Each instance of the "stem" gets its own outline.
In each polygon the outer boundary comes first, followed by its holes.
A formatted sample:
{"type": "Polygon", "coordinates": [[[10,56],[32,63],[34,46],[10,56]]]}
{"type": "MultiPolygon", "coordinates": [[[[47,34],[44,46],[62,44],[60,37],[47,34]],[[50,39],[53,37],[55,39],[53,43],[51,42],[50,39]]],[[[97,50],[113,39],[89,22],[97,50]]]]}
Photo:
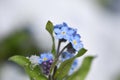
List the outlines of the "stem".
{"type": "Polygon", "coordinates": [[[51,77],[51,75],[49,75],[48,80],[52,80],[51,77]]]}
{"type": "Polygon", "coordinates": [[[52,77],[53,80],[55,80],[55,78],[54,78],[57,68],[57,66],[55,66],[52,77]]]}
{"type": "Polygon", "coordinates": [[[33,80],[31,76],[30,79],[31,80],[33,80]]]}
{"type": "Polygon", "coordinates": [[[60,41],[59,39],[57,51],[57,56],[58,56],[60,48],[61,43],[61,39],[60,41]]]}
{"type": "MultiPolygon", "coordinates": [[[[62,53],[69,45],[69,42],[58,54],[58,55],[55,60],[55,63],[57,63],[59,58],[62,53]]],[[[56,72],[57,68],[57,66],[55,64],[53,73],[52,78],[53,80],[57,80],[53,78],[55,77],[54,76],[56,72]]]]}
{"type": "Polygon", "coordinates": [[[59,53],[57,58],[59,58],[59,57],[62,53],[69,45],[69,43],[59,52],[61,53],[59,53]]]}
{"type": "Polygon", "coordinates": [[[56,64],[58,60],[63,51],[69,46],[69,42],[59,53],[55,60],[56,64]]]}
{"type": "MultiPolygon", "coordinates": [[[[54,64],[52,69],[51,70],[53,69],[54,70],[52,75],[52,79],[55,80],[57,79],[54,79],[54,76],[56,72],[57,68],[57,66],[55,65],[58,61],[59,58],[62,53],[69,45],[69,42],[59,53],[60,48],[61,40],[59,40],[58,45],[57,51],[57,55],[55,59],[55,63],[54,61],[55,64],[54,64]]],[[[50,76],[51,77],[49,74],[49,80],[51,80],[50,76]]]]}
{"type": "MultiPolygon", "coordinates": [[[[56,58],[58,56],[60,48],[61,42],[61,40],[58,41],[57,53],[56,58]]],[[[57,69],[57,65],[56,67],[55,65],[52,77],[53,80],[55,80],[54,77],[55,74],[57,69]]]]}

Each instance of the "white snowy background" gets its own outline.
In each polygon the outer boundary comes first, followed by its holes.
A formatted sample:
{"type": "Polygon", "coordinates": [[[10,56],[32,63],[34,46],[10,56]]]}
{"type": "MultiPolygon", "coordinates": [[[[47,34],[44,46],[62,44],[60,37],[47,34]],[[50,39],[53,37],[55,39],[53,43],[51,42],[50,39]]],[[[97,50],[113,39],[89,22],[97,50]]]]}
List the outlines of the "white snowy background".
{"type": "MultiPolygon", "coordinates": [[[[48,20],[50,20],[55,24],[65,22],[70,26],[78,29],[78,31],[81,35],[82,36],[81,40],[83,41],[84,45],[88,50],[87,54],[85,55],[96,55],[97,57],[94,61],[91,68],[90,72],[86,79],[87,80],[114,80],[114,75],[120,72],[120,21],[120,14],[119,12],[113,13],[109,11],[106,11],[105,8],[102,8],[99,3],[95,0],[0,0],[0,38],[3,38],[17,29],[21,28],[23,27],[18,27],[15,25],[20,25],[28,22],[34,25],[30,27],[36,40],[43,49],[50,49],[51,45],[51,41],[48,39],[50,39],[49,35],[47,31],[45,31],[45,25],[48,20]],[[46,44],[50,44],[50,45],[48,45],[46,44]]],[[[0,72],[0,80],[29,80],[27,75],[20,73],[20,70],[16,67],[10,64],[4,64],[1,71],[0,72]]],[[[119,4],[118,7],[120,7],[119,4]]]]}

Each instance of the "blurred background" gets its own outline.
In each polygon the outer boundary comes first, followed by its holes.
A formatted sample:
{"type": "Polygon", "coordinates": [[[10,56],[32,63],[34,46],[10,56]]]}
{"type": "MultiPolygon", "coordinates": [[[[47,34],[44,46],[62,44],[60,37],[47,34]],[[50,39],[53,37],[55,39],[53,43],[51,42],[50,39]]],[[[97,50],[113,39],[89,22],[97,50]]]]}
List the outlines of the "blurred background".
{"type": "Polygon", "coordinates": [[[0,80],[29,80],[29,78],[22,68],[19,66],[13,63],[8,61],[8,57],[15,55],[21,55],[28,56],[31,54],[39,54],[39,52],[49,51],[51,48],[51,40],[49,34],[45,29],[46,22],[49,20],[53,22],[54,26],[56,24],[61,24],[59,23],[65,22],[70,26],[78,29],[78,31],[82,37],[81,39],[84,45],[88,50],[87,54],[85,55],[96,55],[97,57],[93,62],[91,69],[88,76],[87,76],[86,80],[120,80],[120,34],[120,0],[0,0],[0,80]]]}

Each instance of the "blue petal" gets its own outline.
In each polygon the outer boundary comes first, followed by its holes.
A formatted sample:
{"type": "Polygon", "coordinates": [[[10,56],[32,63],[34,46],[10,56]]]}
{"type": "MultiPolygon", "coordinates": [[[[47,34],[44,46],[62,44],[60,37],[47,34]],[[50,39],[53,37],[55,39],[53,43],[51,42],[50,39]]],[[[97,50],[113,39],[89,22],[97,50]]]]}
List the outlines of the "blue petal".
{"type": "Polygon", "coordinates": [[[62,26],[61,31],[63,31],[67,32],[68,31],[68,27],[63,27],[62,26]]]}
{"type": "Polygon", "coordinates": [[[62,61],[64,61],[73,57],[74,55],[68,52],[63,52],[62,55],[62,61]]]}
{"type": "Polygon", "coordinates": [[[46,62],[47,61],[51,59],[53,59],[53,57],[52,53],[42,53],[40,56],[40,61],[41,61],[45,58],[47,58],[46,62]]]}
{"type": "Polygon", "coordinates": [[[42,64],[43,60],[41,58],[39,61],[39,64],[42,64]]]}
{"type": "Polygon", "coordinates": [[[80,39],[80,35],[78,34],[77,33],[74,37],[75,40],[79,41],[80,39]]]}
{"type": "Polygon", "coordinates": [[[63,21],[63,26],[67,26],[65,27],[69,26],[64,22],[63,21]]]}
{"type": "Polygon", "coordinates": [[[46,57],[46,54],[44,53],[43,52],[40,56],[40,58],[42,58],[46,57]]]}
{"type": "Polygon", "coordinates": [[[63,38],[63,35],[59,34],[58,35],[57,33],[56,38],[61,39],[63,38]]]}
{"type": "Polygon", "coordinates": [[[58,28],[54,28],[54,32],[58,34],[62,31],[58,28]]]}
{"type": "Polygon", "coordinates": [[[75,29],[69,28],[68,34],[71,35],[77,34],[76,33],[77,29],[75,29]]]}
{"type": "Polygon", "coordinates": [[[76,68],[78,65],[78,60],[76,58],[73,63],[69,72],[69,75],[73,74],[73,73],[76,69],[76,68]]]}

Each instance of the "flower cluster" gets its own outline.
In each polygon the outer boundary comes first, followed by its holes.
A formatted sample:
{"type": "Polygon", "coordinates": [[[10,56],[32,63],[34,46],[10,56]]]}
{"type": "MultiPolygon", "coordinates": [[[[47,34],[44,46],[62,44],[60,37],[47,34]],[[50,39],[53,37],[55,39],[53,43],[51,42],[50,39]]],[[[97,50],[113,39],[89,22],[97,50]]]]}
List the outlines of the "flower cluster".
{"type": "MultiPolygon", "coordinates": [[[[67,48],[66,46],[67,50],[68,51],[63,51],[61,55],[60,54],[61,58],[59,58],[63,63],[66,59],[67,60],[75,56],[76,55],[71,53],[75,53],[75,52],[80,50],[83,46],[83,45],[80,40],[80,38],[81,38],[79,34],[77,34],[77,30],[70,27],[65,23],[61,24],[59,24],[54,26],[54,32],[56,35],[57,39],[61,40],[62,41],[67,41],[69,42],[67,48]]],[[[50,53],[41,53],[40,56],[38,56],[34,55],[29,58],[31,62],[34,66],[39,65],[41,66],[44,74],[48,75],[50,73],[50,69],[53,62],[54,61],[52,53],[48,52],[50,53]]],[[[74,71],[77,65],[78,61],[78,60],[75,59],[73,63],[69,72],[69,74],[72,74],[74,71]]]]}
{"type": "MultiPolygon", "coordinates": [[[[68,51],[63,52],[61,56],[61,60],[64,61],[69,59],[75,56],[73,53],[78,52],[82,47],[83,49],[83,45],[80,39],[81,38],[79,34],[77,33],[77,29],[74,29],[70,27],[65,23],[61,24],[59,24],[54,26],[54,31],[56,38],[60,40],[61,41],[68,41],[69,42],[67,48],[66,46],[67,50],[68,51]]],[[[77,66],[78,60],[75,60],[72,65],[70,70],[69,74],[72,74],[77,66]]]]}
{"type": "Polygon", "coordinates": [[[40,56],[32,55],[29,59],[32,65],[36,66],[37,65],[41,65],[42,69],[43,69],[43,73],[47,75],[49,74],[50,68],[53,62],[53,55],[50,53],[41,53],[41,55],[40,56]]]}
{"type": "Polygon", "coordinates": [[[51,66],[53,62],[53,55],[50,53],[42,53],[40,56],[40,63],[42,67],[43,71],[44,74],[48,75],[50,71],[51,66]]]}
{"type": "Polygon", "coordinates": [[[54,31],[56,35],[56,38],[59,39],[63,39],[70,42],[71,43],[73,48],[77,51],[79,51],[83,46],[83,45],[80,40],[80,38],[81,38],[79,34],[77,34],[77,30],[70,27],[65,23],[61,24],[59,24],[54,26],[54,31]]]}
{"type": "Polygon", "coordinates": [[[52,58],[51,60],[46,61],[42,62],[42,65],[43,73],[47,75],[50,73],[50,69],[53,62],[52,58]]]}

